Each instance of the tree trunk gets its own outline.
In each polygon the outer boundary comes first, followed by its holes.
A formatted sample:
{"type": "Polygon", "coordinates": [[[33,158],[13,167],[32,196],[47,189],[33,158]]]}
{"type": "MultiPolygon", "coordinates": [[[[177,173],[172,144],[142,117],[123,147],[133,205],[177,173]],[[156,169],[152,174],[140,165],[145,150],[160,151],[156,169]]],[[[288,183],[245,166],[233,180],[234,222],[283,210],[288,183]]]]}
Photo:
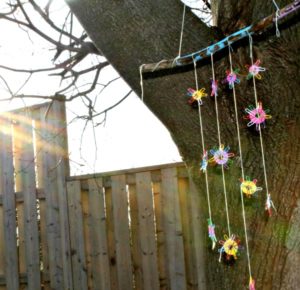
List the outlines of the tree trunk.
{"type": "MultiPolygon", "coordinates": [[[[256,281],[256,289],[272,290],[283,289],[299,289],[300,281],[299,269],[300,263],[300,201],[299,197],[300,157],[300,132],[299,128],[300,88],[299,78],[300,62],[300,26],[296,15],[280,26],[281,37],[277,38],[273,29],[259,37],[254,38],[254,58],[262,60],[262,66],[267,68],[262,80],[257,82],[258,97],[271,112],[272,119],[267,121],[267,127],[263,132],[270,192],[278,213],[269,218],[264,214],[265,191],[259,192],[256,198],[246,199],[246,209],[253,276],[256,281]]],[[[136,92],[140,94],[139,65],[175,57],[178,53],[178,48],[183,5],[177,0],[126,1],[116,0],[67,0],[68,3],[83,25],[94,42],[120,74],[136,92]]],[[[202,207],[198,209],[207,215],[207,204],[203,176],[199,171],[199,164],[202,150],[200,142],[198,109],[188,106],[186,95],[187,88],[195,86],[193,66],[149,74],[144,81],[144,102],[168,128],[184,159],[199,189],[202,199],[202,207]]],[[[258,179],[258,186],[264,187],[259,135],[255,130],[246,128],[247,121],[243,120],[244,108],[254,103],[253,84],[244,77],[240,85],[236,87],[245,171],[247,176],[258,179]]],[[[216,0],[212,8],[219,13],[215,18],[220,29],[227,35],[275,11],[272,1],[253,1],[216,0]]],[[[207,280],[207,289],[247,289],[249,280],[245,249],[233,266],[227,266],[218,262],[217,254],[207,250],[204,264],[207,280]]],[[[217,40],[214,30],[207,27],[189,11],[187,10],[182,49],[183,53],[191,53],[207,46],[217,40]]],[[[221,85],[218,101],[220,110],[221,134],[225,144],[230,146],[232,152],[238,153],[232,91],[221,85]]],[[[239,180],[241,176],[240,167],[234,164],[226,172],[230,216],[232,231],[240,237],[244,246],[244,236],[239,193],[239,180]]],[[[213,168],[208,171],[212,197],[213,218],[216,224],[216,236],[221,240],[226,231],[226,220],[220,170],[213,168]]],[[[213,99],[205,98],[202,107],[206,146],[210,148],[218,144],[214,103],[213,99]]],[[[233,66],[246,73],[245,64],[250,64],[248,39],[233,47],[233,66]]],[[[215,66],[216,76],[220,81],[225,78],[225,71],[229,68],[228,49],[215,55],[215,66]]],[[[199,87],[210,88],[211,70],[209,59],[198,63],[199,87]]],[[[281,8],[290,1],[277,1],[281,8]]],[[[204,219],[204,229],[206,233],[206,220],[204,219]]]]}

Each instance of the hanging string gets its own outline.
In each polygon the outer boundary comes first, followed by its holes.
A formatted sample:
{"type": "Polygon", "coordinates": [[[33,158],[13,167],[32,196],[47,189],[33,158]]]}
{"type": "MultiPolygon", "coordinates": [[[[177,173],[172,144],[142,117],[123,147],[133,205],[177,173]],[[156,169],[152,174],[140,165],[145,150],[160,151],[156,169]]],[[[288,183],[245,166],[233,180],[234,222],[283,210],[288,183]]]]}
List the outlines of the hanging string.
{"type": "MultiPolygon", "coordinates": [[[[261,128],[261,124],[257,124],[259,125],[258,129],[260,138],[260,145],[261,149],[262,161],[264,177],[265,184],[266,190],[267,201],[270,200],[271,204],[270,204],[274,209],[276,212],[276,209],[273,203],[270,199],[269,189],[268,184],[268,180],[266,168],[265,158],[265,154],[264,149],[262,132],[261,128]]],[[[251,35],[249,34],[248,33],[249,38],[250,54],[251,65],[253,65],[254,61],[253,56],[253,40],[251,35]]],[[[254,95],[255,101],[255,105],[257,108],[258,104],[258,98],[257,96],[256,81],[254,76],[253,79],[254,95]]]]}
{"type": "Polygon", "coordinates": [[[143,78],[143,68],[145,65],[146,64],[142,64],[139,68],[140,75],[140,79],[141,93],[141,97],[142,103],[144,98],[144,93],[143,78]]]}
{"type": "MultiPolygon", "coordinates": [[[[172,67],[174,65],[178,58],[179,59],[181,56],[182,47],[183,37],[184,28],[185,22],[186,6],[184,3],[183,11],[181,28],[179,45],[178,56],[175,58],[174,59],[172,67]]],[[[143,68],[145,65],[146,64],[142,64],[139,69],[140,75],[141,96],[142,103],[143,101],[144,96],[143,77],[143,68]]],[[[162,60],[156,64],[152,71],[153,73],[159,66],[159,65],[168,60],[162,60]]]]}
{"type": "MultiPolygon", "coordinates": [[[[237,133],[238,141],[239,153],[239,157],[240,165],[241,169],[242,179],[245,180],[244,168],[243,163],[243,159],[241,142],[240,131],[239,119],[238,115],[237,104],[235,86],[235,85],[234,81],[232,87],[233,93],[234,107],[235,113],[235,117],[237,133]]],[[[252,278],[252,274],[250,256],[249,245],[248,241],[247,226],[245,210],[244,202],[244,198],[241,186],[240,188],[240,193],[242,209],[243,224],[244,228],[245,239],[247,258],[250,281],[255,282],[252,278]]],[[[230,43],[228,43],[229,52],[230,72],[233,73],[233,71],[231,49],[230,43]]]]}
{"type": "MultiPolygon", "coordinates": [[[[205,149],[204,135],[202,119],[201,106],[198,101],[199,120],[200,128],[201,141],[202,145],[202,151],[204,155],[205,149]]],[[[206,169],[205,171],[205,177],[206,189],[208,204],[209,218],[212,222],[211,206],[210,199],[209,187],[208,182],[208,174],[206,169]]],[[[196,65],[196,61],[193,57],[194,67],[194,71],[196,88],[197,92],[199,90],[198,79],[196,65]]]]}
{"type": "MultiPolygon", "coordinates": [[[[226,215],[228,232],[229,236],[231,236],[230,221],[229,216],[228,205],[227,196],[226,183],[225,178],[224,165],[221,165],[222,175],[223,189],[225,204],[226,215]]],[[[215,98],[215,105],[216,115],[217,129],[218,137],[219,147],[220,149],[222,144],[221,141],[220,127],[219,120],[218,102],[217,100],[217,91],[214,96],[215,98]]],[[[214,67],[213,54],[211,54],[211,58],[212,72],[213,80],[215,83],[215,76],[214,67]]]]}
{"type": "Polygon", "coordinates": [[[174,66],[177,61],[177,60],[181,58],[182,49],[183,37],[185,21],[186,7],[186,6],[184,3],[183,11],[181,27],[180,37],[178,53],[177,57],[174,58],[172,63],[172,67],[174,66]]]}
{"type": "MultiPolygon", "coordinates": [[[[211,207],[210,196],[209,188],[208,175],[207,170],[204,170],[205,176],[206,191],[207,197],[209,216],[208,224],[209,236],[212,241],[212,249],[214,249],[217,241],[214,230],[215,225],[213,224],[211,207]]],[[[201,105],[201,100],[198,100],[198,109],[199,117],[200,131],[202,147],[203,157],[205,153],[206,152],[204,138],[204,134],[202,118],[201,105]]],[[[200,90],[199,89],[197,72],[197,68],[196,61],[193,57],[194,69],[195,83],[196,87],[196,91],[200,90]]]]}
{"type": "Polygon", "coordinates": [[[280,9],[275,0],[272,0],[274,5],[276,9],[275,15],[275,19],[276,35],[278,37],[280,37],[280,32],[278,26],[278,21],[280,14],[280,9]]]}
{"type": "Polygon", "coordinates": [[[182,21],[181,29],[180,38],[179,49],[178,53],[178,57],[181,57],[182,43],[183,39],[183,35],[185,20],[186,9],[186,5],[184,4],[183,12],[182,21]]]}

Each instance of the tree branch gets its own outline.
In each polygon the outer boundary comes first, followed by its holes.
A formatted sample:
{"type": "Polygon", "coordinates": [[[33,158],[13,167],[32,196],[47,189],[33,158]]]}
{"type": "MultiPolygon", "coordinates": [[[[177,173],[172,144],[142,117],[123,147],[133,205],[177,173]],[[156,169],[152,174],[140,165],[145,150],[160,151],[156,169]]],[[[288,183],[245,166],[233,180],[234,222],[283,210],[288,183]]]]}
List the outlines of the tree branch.
{"type": "MultiPolygon", "coordinates": [[[[168,69],[171,69],[175,67],[181,67],[187,65],[192,64],[194,60],[197,61],[204,59],[208,57],[212,54],[223,49],[229,45],[242,39],[250,34],[260,33],[267,29],[270,25],[274,24],[276,18],[274,13],[263,19],[230,35],[218,42],[205,48],[190,54],[175,58],[167,60],[162,60],[156,63],[146,64],[142,65],[141,69],[143,73],[151,72],[168,69]]],[[[284,17],[300,9],[300,0],[298,0],[286,6],[280,10],[278,19],[282,19],[284,17]]]]}

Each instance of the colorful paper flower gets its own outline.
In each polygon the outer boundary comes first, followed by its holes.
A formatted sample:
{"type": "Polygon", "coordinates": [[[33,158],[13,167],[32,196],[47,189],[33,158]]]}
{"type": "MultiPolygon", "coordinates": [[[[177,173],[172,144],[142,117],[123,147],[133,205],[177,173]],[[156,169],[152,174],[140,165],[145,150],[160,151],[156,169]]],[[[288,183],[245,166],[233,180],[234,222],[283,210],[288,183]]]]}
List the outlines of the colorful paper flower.
{"type": "Polygon", "coordinates": [[[237,69],[236,69],[232,71],[228,70],[226,70],[226,75],[227,75],[224,81],[226,83],[228,83],[230,89],[233,89],[235,83],[238,84],[240,83],[240,79],[237,76],[239,70],[237,69]]]}
{"type": "Polygon", "coordinates": [[[255,280],[251,277],[250,276],[249,285],[249,290],[255,290],[255,280]]]}
{"type": "Polygon", "coordinates": [[[250,78],[256,77],[257,79],[261,79],[262,77],[259,73],[264,71],[267,69],[263,67],[261,67],[259,66],[261,62],[260,60],[257,60],[254,64],[250,66],[248,65],[246,65],[247,70],[248,68],[249,73],[247,77],[247,80],[252,79],[250,78]]]}
{"type": "Polygon", "coordinates": [[[208,165],[208,154],[206,150],[205,150],[202,157],[200,170],[204,173],[205,173],[208,165]]]}
{"type": "Polygon", "coordinates": [[[262,188],[256,186],[257,180],[255,179],[251,181],[249,177],[245,177],[247,178],[245,180],[241,178],[240,180],[241,182],[241,189],[244,194],[248,197],[250,197],[256,192],[262,190],[262,188]]]}
{"type": "Polygon", "coordinates": [[[266,120],[271,118],[271,115],[268,115],[269,110],[264,110],[262,107],[262,103],[260,102],[259,101],[257,107],[249,106],[249,108],[246,108],[245,111],[248,115],[244,118],[250,120],[247,125],[249,127],[253,125],[256,125],[256,130],[260,130],[261,124],[263,124],[265,128],[265,122],[266,120]]]}
{"type": "Polygon", "coordinates": [[[224,148],[224,146],[222,143],[219,148],[214,148],[210,150],[210,154],[213,156],[209,159],[209,163],[212,163],[224,166],[226,169],[228,166],[228,164],[230,160],[229,158],[233,157],[234,155],[233,153],[229,153],[230,147],[228,146],[224,148]]]}
{"type": "Polygon", "coordinates": [[[205,93],[205,88],[201,88],[200,90],[196,90],[189,88],[188,91],[187,95],[191,97],[190,98],[188,101],[189,104],[192,104],[197,101],[199,105],[202,105],[202,99],[203,97],[207,97],[207,93],[205,93]]]}
{"type": "Polygon", "coordinates": [[[219,257],[219,261],[220,263],[222,259],[222,255],[225,259],[225,261],[229,261],[236,260],[239,251],[240,245],[240,240],[234,235],[232,235],[229,237],[225,235],[224,238],[225,238],[224,242],[223,240],[219,242],[222,246],[219,250],[220,255],[219,257]]]}
{"type": "Polygon", "coordinates": [[[276,209],[273,202],[271,198],[271,195],[269,194],[268,193],[267,198],[265,205],[265,209],[270,217],[271,215],[272,217],[272,207],[275,211],[276,213],[276,209]]]}
{"type": "Polygon", "coordinates": [[[214,80],[212,80],[211,87],[211,97],[216,96],[217,96],[218,86],[218,81],[214,80]]]}
{"type": "Polygon", "coordinates": [[[215,235],[215,226],[212,222],[211,219],[206,220],[208,221],[208,233],[210,240],[211,238],[212,244],[212,249],[214,249],[217,241],[217,239],[215,235]]]}

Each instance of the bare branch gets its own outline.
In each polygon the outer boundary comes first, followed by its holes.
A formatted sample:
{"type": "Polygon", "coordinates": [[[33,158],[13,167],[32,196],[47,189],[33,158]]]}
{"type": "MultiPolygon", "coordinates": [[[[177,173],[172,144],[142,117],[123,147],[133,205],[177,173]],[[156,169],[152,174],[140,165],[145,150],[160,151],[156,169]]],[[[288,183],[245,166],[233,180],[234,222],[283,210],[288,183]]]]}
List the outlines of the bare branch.
{"type": "Polygon", "coordinates": [[[209,1],[207,0],[201,0],[204,2],[208,9],[211,9],[211,5],[209,1]]]}
{"type": "Polygon", "coordinates": [[[11,71],[21,73],[29,73],[29,74],[45,72],[52,71],[59,69],[63,69],[62,68],[54,67],[47,68],[35,69],[23,69],[13,68],[8,66],[0,65],[0,68],[11,71]]]}
{"type": "Polygon", "coordinates": [[[93,115],[93,117],[95,117],[108,112],[110,110],[114,108],[124,101],[133,91],[131,89],[124,97],[117,102],[111,106],[100,112],[93,115]]]}
{"type": "Polygon", "coordinates": [[[99,62],[88,67],[75,67],[83,62],[86,57],[92,54],[101,55],[93,43],[87,40],[87,35],[84,31],[79,38],[73,34],[73,14],[70,12],[67,13],[62,25],[58,25],[50,18],[50,7],[55,1],[49,0],[44,9],[39,5],[37,0],[28,0],[24,2],[21,0],[14,0],[14,4],[6,4],[12,8],[8,12],[0,14],[0,18],[17,25],[30,36],[29,32],[33,32],[55,46],[55,54],[52,60],[53,66],[42,68],[17,68],[6,65],[0,65],[0,69],[6,70],[11,72],[28,74],[23,84],[14,92],[9,86],[8,82],[1,76],[0,80],[3,82],[3,87],[9,92],[10,96],[0,101],[10,101],[14,99],[21,99],[23,102],[25,98],[50,100],[71,101],[79,97],[87,109],[87,114],[82,116],[78,116],[78,118],[92,121],[93,118],[103,114],[105,119],[100,123],[105,123],[107,112],[111,109],[115,107],[123,101],[131,93],[129,93],[122,99],[113,105],[101,112],[97,113],[96,109],[96,104],[99,94],[118,78],[111,80],[105,84],[99,82],[100,73],[103,68],[109,65],[108,61],[99,62]],[[52,95],[22,94],[22,89],[27,85],[33,74],[42,73],[49,72],[49,76],[59,76],[61,79],[61,87],[52,95]],[[37,15],[53,32],[58,33],[58,40],[51,37],[49,31],[40,29],[41,26],[36,24],[33,15],[37,15]],[[83,83],[83,81],[78,79],[90,73],[95,73],[91,81],[83,83]],[[100,92],[92,97],[90,95],[98,85],[102,86],[100,92]],[[69,52],[69,56],[66,57],[65,52],[69,52]]]}
{"type": "Polygon", "coordinates": [[[51,5],[53,1],[54,0],[49,0],[45,7],[45,12],[48,16],[49,14],[49,10],[51,5]]]}

